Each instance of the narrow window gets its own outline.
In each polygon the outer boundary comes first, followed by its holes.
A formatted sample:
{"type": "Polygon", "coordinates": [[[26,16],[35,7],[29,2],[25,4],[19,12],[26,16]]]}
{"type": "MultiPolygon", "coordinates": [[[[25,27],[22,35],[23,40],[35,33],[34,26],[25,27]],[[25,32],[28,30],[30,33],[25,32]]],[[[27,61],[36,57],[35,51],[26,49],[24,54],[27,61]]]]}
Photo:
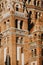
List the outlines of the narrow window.
{"type": "Polygon", "coordinates": [[[42,61],[42,65],[43,65],[43,59],[42,61]]]}
{"type": "Polygon", "coordinates": [[[37,36],[37,34],[34,35],[37,36]]]}
{"type": "Polygon", "coordinates": [[[42,0],[41,5],[43,8],[43,2],[42,0]]]}
{"type": "Polygon", "coordinates": [[[35,16],[36,20],[38,17],[38,15],[37,17],[38,13],[37,11],[35,16]]]}
{"type": "Polygon", "coordinates": [[[19,37],[16,37],[16,43],[18,43],[18,41],[19,37]]]}
{"type": "Polygon", "coordinates": [[[43,57],[43,48],[41,52],[41,53],[43,57]]]}
{"type": "Polygon", "coordinates": [[[17,4],[16,7],[16,11],[20,10],[19,9],[17,4]]]}
{"type": "Polygon", "coordinates": [[[1,5],[0,3],[0,7],[1,9],[1,5]]]}
{"type": "Polygon", "coordinates": [[[10,65],[10,56],[8,54],[6,57],[6,61],[5,65],[10,65]]]}
{"type": "Polygon", "coordinates": [[[36,55],[36,49],[34,49],[35,57],[36,55]]]}
{"type": "Polygon", "coordinates": [[[41,34],[41,41],[43,41],[43,34],[41,34]]]}
{"type": "Polygon", "coordinates": [[[15,21],[15,28],[17,28],[18,20],[17,18],[15,21]]]}
{"type": "Polygon", "coordinates": [[[39,0],[37,3],[37,6],[39,6],[39,0]]]}
{"type": "Polygon", "coordinates": [[[32,58],[33,56],[33,49],[32,51],[32,58]]]}
{"type": "Polygon", "coordinates": [[[34,49],[30,52],[32,52],[32,57],[35,56],[36,56],[37,52],[36,54],[36,49],[34,49]]]}
{"type": "Polygon", "coordinates": [[[6,26],[6,21],[4,23],[6,26]]]}
{"type": "Polygon", "coordinates": [[[36,7],[36,0],[34,0],[34,4],[36,7]]]}
{"type": "Polygon", "coordinates": [[[19,65],[19,61],[17,61],[17,65],[19,65]]]}
{"type": "Polygon", "coordinates": [[[2,12],[1,3],[0,5],[0,12],[2,12]]]}
{"type": "Polygon", "coordinates": [[[21,49],[21,53],[23,53],[23,46],[21,49]]]}
{"type": "Polygon", "coordinates": [[[23,41],[23,38],[21,36],[20,43],[24,42],[23,41]]]}
{"type": "Polygon", "coordinates": [[[21,21],[20,24],[20,29],[22,29],[23,21],[21,21]]]}
{"type": "Polygon", "coordinates": [[[1,45],[1,38],[0,40],[0,47],[1,45]]]}

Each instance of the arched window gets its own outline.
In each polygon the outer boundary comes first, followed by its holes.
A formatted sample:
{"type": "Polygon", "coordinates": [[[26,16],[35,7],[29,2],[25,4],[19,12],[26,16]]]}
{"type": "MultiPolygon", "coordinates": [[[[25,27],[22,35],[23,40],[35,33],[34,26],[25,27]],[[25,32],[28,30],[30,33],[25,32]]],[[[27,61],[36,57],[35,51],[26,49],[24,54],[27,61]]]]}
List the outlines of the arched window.
{"type": "Polygon", "coordinates": [[[36,7],[36,0],[34,0],[34,4],[36,7]]]}
{"type": "Polygon", "coordinates": [[[19,9],[17,4],[16,7],[16,11],[20,10],[19,9]]]}
{"type": "Polygon", "coordinates": [[[8,54],[6,57],[6,64],[4,65],[11,65],[10,62],[10,56],[8,54]]]}
{"type": "Polygon", "coordinates": [[[37,3],[37,6],[39,6],[39,0],[37,3]]]}
{"type": "Polygon", "coordinates": [[[15,27],[19,29],[22,29],[23,21],[21,19],[21,21],[17,19],[15,21],[15,27]]]}
{"type": "Polygon", "coordinates": [[[23,37],[16,37],[16,43],[19,44],[21,43],[22,45],[23,41],[23,37]]]}
{"type": "Polygon", "coordinates": [[[36,49],[31,50],[32,54],[32,57],[37,55],[36,49]]]}
{"type": "Polygon", "coordinates": [[[22,6],[18,3],[15,4],[16,11],[20,11],[19,10],[21,7],[22,6]]]}

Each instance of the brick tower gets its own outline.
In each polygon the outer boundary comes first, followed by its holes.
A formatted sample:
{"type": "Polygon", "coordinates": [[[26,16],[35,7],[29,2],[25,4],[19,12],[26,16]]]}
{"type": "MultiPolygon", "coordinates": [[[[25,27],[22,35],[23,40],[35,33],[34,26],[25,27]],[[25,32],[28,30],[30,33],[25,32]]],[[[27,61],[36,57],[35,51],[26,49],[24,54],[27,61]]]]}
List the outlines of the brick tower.
{"type": "Polygon", "coordinates": [[[43,0],[0,0],[0,65],[43,65],[43,0]]]}

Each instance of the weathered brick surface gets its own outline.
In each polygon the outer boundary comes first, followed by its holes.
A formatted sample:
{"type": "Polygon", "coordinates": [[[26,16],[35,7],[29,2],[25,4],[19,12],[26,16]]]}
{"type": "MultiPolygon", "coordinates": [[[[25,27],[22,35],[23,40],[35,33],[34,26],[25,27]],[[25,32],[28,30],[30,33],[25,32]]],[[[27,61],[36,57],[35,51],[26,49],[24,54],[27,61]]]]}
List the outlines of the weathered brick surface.
{"type": "MultiPolygon", "coordinates": [[[[3,8],[4,12],[0,14],[2,14],[3,15],[1,19],[0,17],[0,33],[2,33],[2,39],[1,37],[2,41],[1,40],[2,47],[0,47],[0,65],[5,65],[4,60],[4,50],[7,46],[7,50],[5,50],[10,52],[8,53],[10,57],[10,61],[11,65],[17,65],[17,46],[18,46],[22,48],[23,46],[24,60],[24,65],[32,65],[32,62],[37,61],[37,65],[42,65],[43,56],[42,58],[41,54],[41,50],[43,46],[39,45],[43,43],[40,41],[42,39],[39,39],[39,34],[40,36],[42,32],[43,33],[43,31],[41,31],[40,27],[41,28],[42,25],[43,27],[43,10],[42,12],[43,8],[41,8],[41,4],[41,0],[36,0],[39,1],[40,1],[40,5],[39,3],[40,7],[36,6],[34,6],[33,1],[35,0],[30,0],[32,1],[28,4],[27,5],[27,1],[25,5],[26,5],[26,8],[25,7],[24,13],[23,10],[23,5],[22,4],[24,3],[21,3],[22,1],[23,0],[19,0],[21,2],[19,3],[18,4],[20,5],[19,12],[20,12],[21,12],[22,15],[22,13],[26,16],[24,17],[25,16],[19,17],[22,16],[20,14],[20,13],[19,13],[17,14],[20,15],[21,16],[19,16],[18,17],[16,13],[16,16],[14,14],[16,9],[16,5],[17,3],[16,2],[12,2],[14,3],[13,7],[11,3],[10,6],[11,6],[10,9],[7,9],[7,7],[5,4],[5,11],[3,8]],[[24,35],[20,36],[22,35],[17,35],[15,34],[16,30],[12,28],[15,28],[15,21],[16,19],[21,20],[19,21],[23,20],[22,30],[28,31],[24,33],[26,34],[23,36],[24,35]],[[27,14],[26,9],[27,7],[27,9],[28,11],[32,11],[31,20],[31,24],[33,21],[34,24],[34,26],[29,33],[28,28],[28,21],[29,23],[27,16],[27,14]],[[16,36],[25,38],[23,39],[24,41],[24,43],[17,44],[16,41],[16,36]],[[37,56],[36,57],[32,57],[32,53],[31,50],[33,49],[37,49],[37,56]],[[36,12],[40,12],[41,13],[40,18],[36,19],[35,18],[36,12]],[[10,14],[11,15],[7,16],[8,14],[4,17],[6,18],[2,18],[5,16],[3,14],[9,13],[7,12],[10,12],[10,14]],[[7,23],[6,25],[7,20],[9,22],[9,26],[10,30],[7,28],[7,23]],[[34,47],[35,42],[36,44],[34,47]],[[40,31],[35,31],[38,30],[40,31]],[[36,37],[35,35],[36,33],[36,37]],[[7,41],[6,39],[7,37],[7,41]]],[[[22,65],[21,51],[21,48],[20,51],[20,60],[18,64],[18,65],[22,65]]],[[[7,3],[7,4],[8,5],[10,2],[7,3]]],[[[15,0],[11,0],[13,1],[15,0]]],[[[0,2],[1,4],[1,0],[0,2]]],[[[16,12],[18,12],[17,10],[16,12]]],[[[4,3],[4,0],[3,1],[4,3]]]]}

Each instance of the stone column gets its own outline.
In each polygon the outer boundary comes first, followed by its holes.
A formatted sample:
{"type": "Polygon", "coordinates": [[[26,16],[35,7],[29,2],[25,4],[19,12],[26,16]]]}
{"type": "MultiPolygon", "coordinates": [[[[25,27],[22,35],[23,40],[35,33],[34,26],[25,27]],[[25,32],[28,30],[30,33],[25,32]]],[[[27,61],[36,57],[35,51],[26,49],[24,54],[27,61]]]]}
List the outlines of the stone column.
{"type": "Polygon", "coordinates": [[[12,14],[10,17],[10,28],[13,27],[13,29],[11,29],[10,33],[11,33],[9,37],[9,53],[11,60],[11,65],[16,65],[16,52],[17,54],[16,49],[16,35],[13,33],[15,33],[14,26],[15,28],[15,23],[14,16],[12,14]]]}

